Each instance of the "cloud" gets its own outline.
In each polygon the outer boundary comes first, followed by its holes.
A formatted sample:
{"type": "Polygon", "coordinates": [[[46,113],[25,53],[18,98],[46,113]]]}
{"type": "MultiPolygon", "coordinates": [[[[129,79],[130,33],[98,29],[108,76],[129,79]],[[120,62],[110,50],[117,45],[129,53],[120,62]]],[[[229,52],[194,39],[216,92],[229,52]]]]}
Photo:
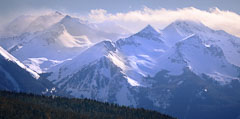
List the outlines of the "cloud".
{"type": "Polygon", "coordinates": [[[224,11],[217,8],[212,8],[206,11],[207,10],[200,10],[193,7],[184,8],[175,10],[168,10],[163,8],[161,9],[153,9],[146,7],[145,7],[141,10],[130,11],[126,13],[118,13],[112,14],[107,12],[106,10],[102,9],[91,10],[91,12],[84,18],[92,22],[98,22],[96,23],[105,22],[114,22],[134,33],[138,31],[148,24],[152,24],[155,28],[162,29],[172,22],[176,20],[191,20],[201,22],[207,26],[216,30],[223,30],[232,34],[240,37],[240,15],[230,11],[224,11]]]}
{"type": "MultiPolygon", "coordinates": [[[[110,31],[115,32],[115,31],[120,32],[122,28],[126,31],[130,31],[131,33],[135,33],[144,28],[147,24],[151,24],[153,26],[157,29],[162,29],[171,23],[176,20],[191,20],[201,22],[207,26],[213,29],[218,30],[223,30],[236,36],[240,37],[240,15],[234,12],[221,10],[217,8],[212,8],[208,10],[200,10],[196,8],[192,7],[184,8],[175,10],[163,9],[165,8],[159,9],[153,9],[146,7],[142,8],[144,9],[139,10],[131,11],[123,13],[119,12],[120,13],[110,13],[103,9],[98,9],[92,10],[86,15],[75,13],[69,12],[66,10],[60,10],[60,12],[64,14],[68,14],[75,17],[79,17],[84,20],[94,23],[98,23],[105,27],[100,28],[107,28],[102,30],[110,29],[110,31]],[[117,28],[121,28],[120,30],[116,30],[117,28]]],[[[49,14],[56,11],[52,9],[39,9],[37,10],[29,10],[28,12],[24,12],[24,14],[30,14],[34,16],[44,15],[45,14],[49,14]]],[[[5,25],[0,24],[0,34],[1,32],[1,28],[5,25]]],[[[12,21],[6,18],[5,21],[12,21]]]]}

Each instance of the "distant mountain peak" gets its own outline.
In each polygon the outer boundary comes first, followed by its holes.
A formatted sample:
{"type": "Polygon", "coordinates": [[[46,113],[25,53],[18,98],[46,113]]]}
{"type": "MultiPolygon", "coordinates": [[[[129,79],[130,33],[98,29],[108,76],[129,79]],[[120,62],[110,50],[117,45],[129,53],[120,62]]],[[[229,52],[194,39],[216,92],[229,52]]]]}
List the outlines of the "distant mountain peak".
{"type": "Polygon", "coordinates": [[[60,22],[64,22],[69,20],[73,18],[72,17],[68,15],[65,15],[60,22]]]}
{"type": "Polygon", "coordinates": [[[207,26],[206,26],[202,23],[200,21],[186,20],[177,20],[172,23],[170,24],[173,25],[176,27],[196,27],[203,28],[207,28],[207,26]]]}
{"type": "Polygon", "coordinates": [[[60,13],[62,12],[56,11],[52,11],[52,12],[42,15],[38,16],[38,18],[45,17],[52,17],[53,18],[58,17],[62,17],[60,18],[64,17],[64,14],[60,13]]]}
{"type": "Polygon", "coordinates": [[[64,19],[68,19],[73,18],[71,16],[67,15],[65,15],[64,19]]]}
{"type": "Polygon", "coordinates": [[[149,23],[148,25],[139,32],[137,33],[146,33],[159,34],[149,23]]]}
{"type": "MultiPolygon", "coordinates": [[[[194,35],[192,34],[201,35],[206,35],[206,33],[211,33],[214,31],[212,30],[200,22],[187,20],[176,20],[176,21],[170,24],[162,30],[162,33],[165,38],[168,45],[171,46],[180,41],[187,38],[188,37],[194,35]]],[[[195,35],[194,37],[196,37],[195,35]]]]}
{"type": "Polygon", "coordinates": [[[171,24],[180,25],[204,25],[202,23],[198,21],[186,20],[177,20],[175,21],[171,24]]]}
{"type": "Polygon", "coordinates": [[[190,34],[198,32],[201,32],[212,31],[212,30],[200,22],[196,21],[186,20],[176,20],[176,21],[167,26],[164,30],[164,31],[172,29],[175,29],[175,31],[180,31],[185,34],[186,33],[190,33],[190,34]]]}
{"type": "Polygon", "coordinates": [[[140,31],[134,35],[132,36],[136,36],[144,38],[151,40],[155,40],[158,41],[163,42],[162,39],[161,34],[157,31],[150,25],[148,25],[140,31]]]}
{"type": "Polygon", "coordinates": [[[54,25],[47,29],[46,28],[46,32],[52,32],[58,34],[58,35],[64,32],[64,30],[66,30],[64,25],[60,24],[54,24],[54,25]]]}
{"type": "Polygon", "coordinates": [[[81,23],[80,20],[80,19],[73,17],[69,15],[66,15],[61,19],[60,23],[66,24],[67,22],[67,24],[72,23],[81,23]]]}
{"type": "Polygon", "coordinates": [[[55,14],[59,15],[63,15],[61,12],[57,11],[55,11],[55,14]]]}
{"type": "Polygon", "coordinates": [[[150,29],[154,30],[154,28],[149,24],[143,29],[150,29]]]}

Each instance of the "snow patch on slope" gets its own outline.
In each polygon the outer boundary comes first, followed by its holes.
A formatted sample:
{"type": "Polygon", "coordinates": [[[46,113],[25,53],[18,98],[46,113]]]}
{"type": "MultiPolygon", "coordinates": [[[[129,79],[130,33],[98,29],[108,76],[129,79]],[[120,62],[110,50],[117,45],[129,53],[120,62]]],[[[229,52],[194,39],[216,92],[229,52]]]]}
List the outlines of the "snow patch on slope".
{"type": "MultiPolygon", "coordinates": [[[[62,63],[67,60],[61,61],[55,60],[51,60],[43,57],[41,58],[28,58],[28,60],[26,60],[25,59],[24,64],[30,68],[31,69],[38,73],[44,73],[48,71],[48,69],[62,63]]],[[[69,60],[71,59],[66,59],[69,60]]]]}

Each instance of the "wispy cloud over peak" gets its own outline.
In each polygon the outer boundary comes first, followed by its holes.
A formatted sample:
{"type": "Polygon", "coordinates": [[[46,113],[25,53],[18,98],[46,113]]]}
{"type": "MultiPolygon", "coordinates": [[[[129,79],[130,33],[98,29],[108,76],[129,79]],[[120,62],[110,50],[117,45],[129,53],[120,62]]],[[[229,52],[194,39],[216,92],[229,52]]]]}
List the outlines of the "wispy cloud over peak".
{"type": "Polygon", "coordinates": [[[91,10],[91,12],[84,18],[92,22],[105,22],[109,21],[114,22],[133,32],[136,32],[144,27],[148,24],[152,25],[156,28],[162,29],[172,22],[176,20],[190,20],[200,22],[207,26],[216,30],[223,30],[237,36],[240,36],[240,15],[234,12],[221,10],[216,7],[215,8],[211,8],[208,10],[201,10],[193,7],[189,7],[180,9],[172,10],[162,8],[160,9],[153,9],[146,7],[145,6],[142,10],[128,11],[130,12],[121,13],[121,12],[113,14],[112,13],[108,13],[106,10],[102,9],[91,10]]]}

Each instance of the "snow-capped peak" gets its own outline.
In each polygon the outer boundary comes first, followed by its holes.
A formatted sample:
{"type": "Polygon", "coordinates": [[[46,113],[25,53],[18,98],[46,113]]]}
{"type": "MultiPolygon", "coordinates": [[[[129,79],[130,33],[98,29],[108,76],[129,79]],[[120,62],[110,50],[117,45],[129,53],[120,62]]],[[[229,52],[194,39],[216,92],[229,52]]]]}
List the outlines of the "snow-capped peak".
{"type": "Polygon", "coordinates": [[[66,16],[61,20],[61,22],[65,20],[71,19],[72,17],[68,15],[64,15],[66,16]]]}
{"type": "Polygon", "coordinates": [[[44,30],[48,28],[52,25],[60,21],[60,20],[65,16],[56,12],[55,12],[53,13],[52,13],[44,15],[37,17],[34,21],[33,20],[30,24],[26,29],[26,31],[31,32],[40,31],[44,30]]]}
{"type": "Polygon", "coordinates": [[[141,36],[147,36],[145,35],[150,36],[160,36],[160,33],[155,30],[151,25],[147,25],[146,27],[141,30],[141,31],[136,34],[136,35],[141,36]]]}
{"type": "Polygon", "coordinates": [[[198,35],[194,35],[176,44],[177,45],[177,49],[182,55],[187,62],[189,66],[191,66],[193,71],[197,73],[203,73],[211,75],[216,75],[214,74],[219,73],[223,75],[232,77],[236,77],[239,75],[238,72],[238,68],[227,61],[221,48],[215,45],[208,45],[204,44],[204,41],[198,35]],[[208,65],[203,65],[203,64],[207,64],[208,65]]]}
{"type": "Polygon", "coordinates": [[[165,39],[165,43],[166,41],[167,45],[172,46],[176,43],[182,40],[187,38],[188,37],[193,35],[194,34],[198,34],[198,35],[202,34],[206,34],[206,32],[210,32],[210,33],[214,30],[212,30],[206,26],[199,22],[184,20],[177,20],[166,27],[162,30],[163,36],[165,39]]]}
{"type": "Polygon", "coordinates": [[[47,41],[47,44],[54,44],[60,46],[64,48],[69,47],[67,48],[78,47],[82,47],[82,44],[80,44],[80,41],[76,40],[74,37],[69,34],[65,28],[65,26],[61,24],[56,24],[54,25],[48,29],[44,31],[39,33],[36,37],[40,39],[44,39],[43,40],[47,41]]]}
{"type": "Polygon", "coordinates": [[[55,14],[59,15],[63,15],[61,12],[57,11],[55,11],[55,14]]]}
{"type": "Polygon", "coordinates": [[[174,22],[167,26],[163,31],[167,32],[168,31],[173,31],[177,32],[180,36],[185,37],[192,34],[204,33],[208,32],[212,32],[214,30],[212,30],[200,22],[187,20],[178,20],[174,22]]]}
{"type": "Polygon", "coordinates": [[[157,33],[157,32],[149,23],[144,29],[139,32],[143,33],[157,33]]]}
{"type": "Polygon", "coordinates": [[[200,22],[198,21],[184,20],[177,20],[172,23],[171,24],[171,25],[180,26],[189,26],[202,27],[207,27],[205,26],[200,22]]]}
{"type": "Polygon", "coordinates": [[[160,33],[155,30],[151,25],[146,26],[144,29],[143,29],[137,33],[127,38],[118,40],[117,43],[117,45],[124,45],[129,44],[127,45],[131,44],[137,46],[142,44],[143,45],[148,45],[149,43],[150,42],[157,42],[157,44],[164,44],[163,39],[160,33]],[[150,39],[151,41],[149,41],[150,39]]]}
{"type": "Polygon", "coordinates": [[[60,69],[59,68],[63,69],[67,69],[62,76],[63,77],[76,72],[77,70],[81,69],[84,65],[88,65],[88,64],[100,59],[101,58],[108,55],[111,51],[112,52],[116,50],[114,43],[111,41],[103,41],[99,43],[98,43],[87,49],[83,52],[77,56],[73,59],[68,61],[57,67],[53,67],[53,69],[50,69],[50,70],[55,73],[48,79],[53,80],[59,79],[57,78],[58,74],[55,72],[60,69]]]}
{"type": "Polygon", "coordinates": [[[73,16],[66,15],[61,19],[60,23],[65,24],[71,22],[69,23],[74,22],[80,22],[80,19],[72,17],[73,16]]]}

